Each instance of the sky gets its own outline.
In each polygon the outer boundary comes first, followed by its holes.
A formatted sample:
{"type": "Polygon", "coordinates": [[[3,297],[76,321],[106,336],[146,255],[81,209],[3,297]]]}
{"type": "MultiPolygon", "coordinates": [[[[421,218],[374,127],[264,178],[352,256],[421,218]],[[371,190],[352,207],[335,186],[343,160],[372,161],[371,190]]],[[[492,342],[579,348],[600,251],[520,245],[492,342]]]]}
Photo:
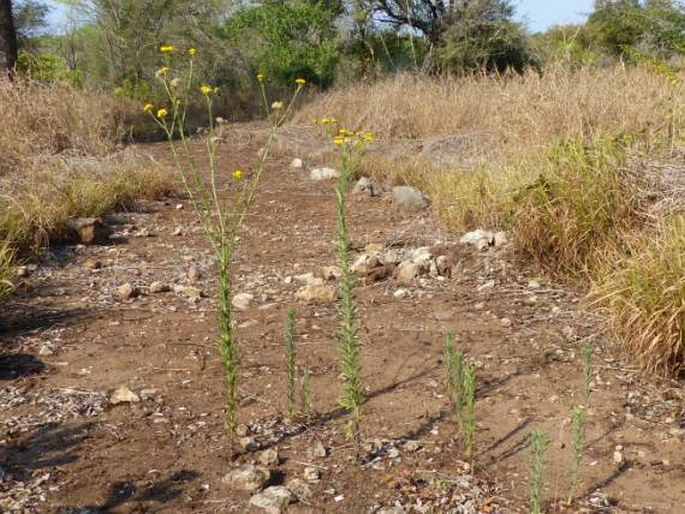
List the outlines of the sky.
{"type": "MultiPolygon", "coordinates": [[[[516,8],[516,18],[525,23],[530,32],[543,31],[552,26],[558,24],[581,22],[585,20],[587,14],[592,10],[594,0],[512,0],[513,4],[516,8]]],[[[52,0],[48,0],[47,3],[53,8],[49,18],[52,26],[57,32],[64,25],[65,17],[65,9],[52,0]]]]}

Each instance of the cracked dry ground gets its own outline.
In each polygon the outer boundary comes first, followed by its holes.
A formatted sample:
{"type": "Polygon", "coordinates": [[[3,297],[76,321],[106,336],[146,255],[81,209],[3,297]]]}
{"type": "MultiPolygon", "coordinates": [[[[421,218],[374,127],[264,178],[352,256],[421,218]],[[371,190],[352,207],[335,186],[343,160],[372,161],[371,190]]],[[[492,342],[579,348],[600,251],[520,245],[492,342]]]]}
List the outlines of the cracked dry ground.
{"type": "MultiPolygon", "coordinates": [[[[237,292],[255,295],[251,307],[237,313],[238,331],[244,350],[240,421],[261,448],[229,462],[222,408],[222,376],[216,349],[214,286],[211,256],[188,202],[177,200],[145,204],[141,211],[111,217],[115,233],[109,246],[60,247],[26,279],[20,292],[3,307],[0,366],[0,468],[0,504],[5,512],[241,512],[249,510],[248,494],[230,490],[221,477],[241,464],[257,460],[263,448],[277,447],[282,462],[272,467],[274,483],[286,483],[312,465],[321,472],[321,481],[309,483],[312,498],[289,505],[288,512],[371,512],[401,504],[405,509],[384,512],[526,512],[530,430],[539,427],[551,435],[546,497],[555,501],[568,495],[569,413],[580,400],[581,381],[580,344],[588,339],[597,345],[581,499],[567,512],[685,512],[685,478],[682,383],[648,380],[619,358],[597,320],[582,310],[578,296],[514,262],[506,247],[481,252],[456,244],[457,236],[444,233],[429,212],[401,211],[386,196],[352,196],[349,206],[349,226],[359,253],[369,244],[405,249],[447,243],[455,260],[451,279],[425,277],[401,285],[391,278],[358,286],[363,348],[363,376],[369,398],[363,409],[361,461],[342,435],[347,416],[335,408],[340,384],[335,335],[338,318],[334,302],[306,303],[294,295],[302,285],[295,277],[336,264],[333,183],[309,181],[308,169],[289,169],[292,157],[303,157],[307,166],[320,157],[286,138],[310,138],[305,129],[290,128],[266,171],[256,204],[246,223],[235,264],[237,292]],[[450,330],[477,370],[476,478],[469,477],[443,388],[442,333],[450,330]],[[321,414],[308,425],[288,424],[281,414],[285,410],[284,323],[288,306],[298,308],[299,363],[310,370],[314,407],[321,414]],[[109,394],[124,385],[141,396],[141,402],[109,405],[109,394]],[[142,295],[122,302],[115,292],[125,282],[138,287],[142,295]],[[170,285],[172,291],[152,293],[147,289],[155,281],[170,285]],[[325,457],[310,455],[317,440],[328,450],[325,457]]],[[[223,170],[255,163],[260,137],[247,137],[220,150],[223,170]]],[[[164,147],[153,145],[142,150],[160,157],[164,147]]]]}

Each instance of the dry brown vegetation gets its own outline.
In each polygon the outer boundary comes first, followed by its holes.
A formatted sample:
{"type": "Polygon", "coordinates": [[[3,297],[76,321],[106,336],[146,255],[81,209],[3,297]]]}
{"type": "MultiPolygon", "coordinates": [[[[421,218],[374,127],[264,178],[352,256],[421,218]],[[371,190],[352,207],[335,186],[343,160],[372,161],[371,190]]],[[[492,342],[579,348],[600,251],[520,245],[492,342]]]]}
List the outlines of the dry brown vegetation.
{"type": "Polygon", "coordinates": [[[675,199],[683,187],[666,183],[665,177],[682,176],[682,163],[685,87],[649,69],[616,67],[611,69],[586,69],[575,71],[558,68],[539,74],[504,77],[431,78],[404,74],[376,84],[360,85],[318,97],[298,113],[298,122],[327,115],[343,120],[349,127],[374,130],[384,142],[422,141],[413,148],[429,148],[414,160],[411,152],[398,154],[381,149],[367,158],[366,171],[395,183],[410,183],[424,189],[432,199],[435,210],[453,231],[479,227],[512,229],[519,254],[562,278],[595,285],[596,306],[604,307],[618,335],[645,370],[658,373],[677,372],[683,368],[685,323],[685,286],[677,273],[682,270],[682,260],[658,258],[660,247],[677,248],[682,242],[682,232],[659,228],[682,210],[675,199]],[[447,166],[440,160],[441,145],[465,144],[457,136],[469,137],[460,159],[447,166]],[[655,216],[655,202],[677,206],[655,216]]]}
{"type": "MultiPolygon", "coordinates": [[[[19,83],[0,82],[0,180],[3,186],[0,207],[0,278],[9,279],[12,257],[21,256],[63,236],[69,218],[99,216],[115,209],[130,207],[136,198],[156,196],[174,189],[173,176],[151,161],[144,160],[130,150],[122,150],[121,143],[125,118],[132,108],[109,97],[57,84],[19,83]]],[[[8,293],[9,287],[3,287],[0,296],[8,293]]]]}

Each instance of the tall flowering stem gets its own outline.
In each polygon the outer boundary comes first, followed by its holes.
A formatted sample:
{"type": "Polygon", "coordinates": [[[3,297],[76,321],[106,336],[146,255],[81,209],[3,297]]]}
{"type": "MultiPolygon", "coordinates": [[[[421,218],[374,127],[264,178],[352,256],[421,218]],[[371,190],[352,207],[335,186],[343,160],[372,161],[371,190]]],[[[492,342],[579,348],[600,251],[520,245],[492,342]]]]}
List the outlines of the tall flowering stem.
{"type": "Polygon", "coordinates": [[[278,128],[292,108],[304,85],[298,81],[285,113],[269,108],[262,76],[259,82],[266,110],[270,113],[270,131],[258,161],[251,173],[247,174],[238,169],[228,173],[218,167],[216,158],[222,139],[223,124],[214,118],[214,98],[219,92],[218,88],[207,84],[195,85],[193,73],[197,49],[190,47],[185,54],[188,61],[186,76],[174,77],[173,61],[179,54],[172,45],[163,45],[160,49],[163,59],[163,65],[156,74],[166,94],[168,105],[157,107],[150,103],[144,105],[143,110],[149,114],[166,135],[173,161],[200,223],[212,247],[218,270],[218,347],[224,373],[224,406],[231,451],[236,437],[238,406],[238,387],[240,376],[241,347],[234,328],[232,262],[240,231],[246,216],[255,199],[258,186],[262,178],[266,162],[278,128]],[[204,135],[205,151],[208,158],[208,170],[202,170],[198,164],[191,147],[186,125],[187,107],[193,95],[199,95],[205,103],[210,124],[204,135]],[[232,183],[231,192],[227,198],[220,194],[220,181],[223,177],[232,183]]]}

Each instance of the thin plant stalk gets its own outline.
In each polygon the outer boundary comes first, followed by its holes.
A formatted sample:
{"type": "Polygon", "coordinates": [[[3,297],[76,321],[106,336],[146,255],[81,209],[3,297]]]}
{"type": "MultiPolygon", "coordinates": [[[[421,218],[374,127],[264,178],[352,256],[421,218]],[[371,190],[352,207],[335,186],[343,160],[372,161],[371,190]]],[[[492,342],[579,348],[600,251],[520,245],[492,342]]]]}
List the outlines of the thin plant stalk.
{"type": "Polygon", "coordinates": [[[291,419],[294,416],[296,408],[295,392],[296,368],[295,326],[296,316],[296,309],[292,307],[287,310],[287,316],[285,336],[286,350],[287,396],[288,414],[291,419]]]}
{"type": "Polygon", "coordinates": [[[585,434],[585,427],[587,416],[587,410],[585,406],[579,406],[574,409],[571,418],[572,439],[571,444],[572,458],[570,472],[570,483],[571,483],[567,505],[571,504],[579,489],[581,484],[581,480],[580,471],[584,454],[585,434]]]}
{"type": "Polygon", "coordinates": [[[305,420],[308,420],[312,415],[313,411],[313,407],[311,397],[310,374],[309,370],[305,369],[303,372],[300,383],[300,405],[301,413],[305,420]]]}
{"type": "MultiPolygon", "coordinates": [[[[205,140],[205,148],[209,163],[209,185],[206,184],[191,148],[185,125],[189,97],[193,87],[193,57],[196,52],[189,52],[190,60],[189,72],[184,81],[169,78],[172,69],[171,58],[172,47],[168,45],[160,48],[164,55],[164,65],[157,73],[167,95],[170,106],[156,109],[149,103],[143,108],[166,134],[173,161],[197,216],[212,247],[218,270],[218,304],[219,351],[224,372],[225,392],[225,411],[230,443],[234,441],[237,427],[238,385],[240,374],[241,348],[234,329],[232,300],[233,294],[231,264],[238,239],[245,217],[253,202],[264,171],[266,160],[276,135],[277,127],[291,110],[305,82],[298,79],[297,87],[283,116],[274,114],[266,143],[251,177],[244,177],[242,170],[233,171],[233,178],[237,186],[232,202],[225,202],[220,196],[218,183],[219,175],[216,157],[221,139],[220,134],[221,128],[215,125],[213,106],[213,96],[218,90],[205,84],[198,88],[205,100],[209,121],[209,126],[205,140]],[[175,143],[176,139],[181,141],[180,150],[175,143]]],[[[260,80],[261,93],[265,103],[265,109],[269,112],[263,81],[260,80]]]]}
{"type": "Polygon", "coordinates": [[[463,429],[465,452],[473,467],[474,446],[475,426],[476,383],[475,369],[471,366],[467,366],[463,375],[463,390],[464,404],[463,429]]]}
{"type": "Polygon", "coordinates": [[[530,483],[530,514],[541,514],[544,497],[545,475],[545,467],[548,447],[550,442],[549,436],[545,433],[539,430],[534,430],[531,434],[531,445],[532,449],[531,458],[530,483]]]}

